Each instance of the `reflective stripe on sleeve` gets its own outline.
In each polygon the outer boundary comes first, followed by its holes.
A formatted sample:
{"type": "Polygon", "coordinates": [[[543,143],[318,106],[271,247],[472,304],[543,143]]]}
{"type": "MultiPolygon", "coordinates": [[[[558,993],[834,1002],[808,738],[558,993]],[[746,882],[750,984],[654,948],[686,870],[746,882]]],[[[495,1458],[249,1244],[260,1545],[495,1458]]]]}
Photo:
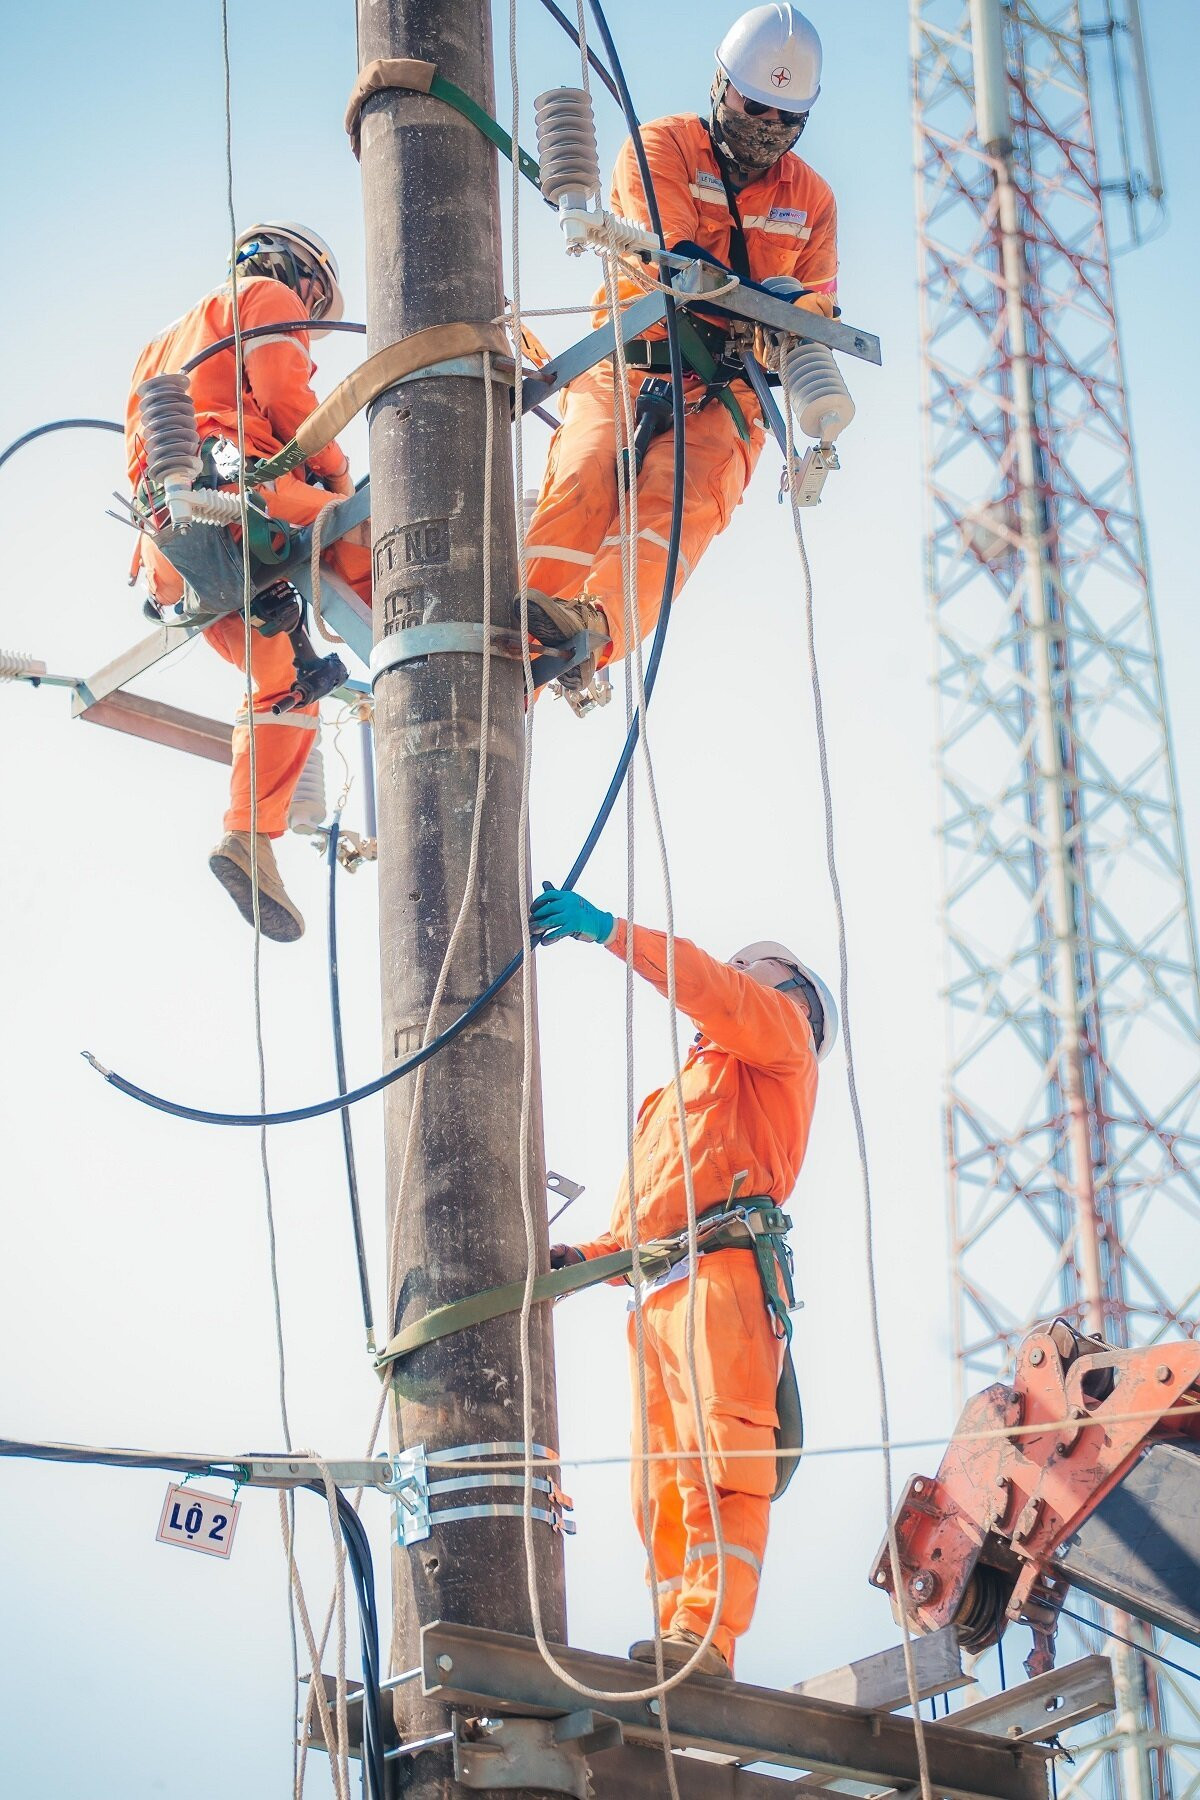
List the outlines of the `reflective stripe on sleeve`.
{"type": "Polygon", "coordinates": [[[298,340],[300,333],[272,333],[247,341],[244,346],[244,360],[263,348],[279,344],[290,345],[299,351],[307,364],[308,354],[304,347],[298,340]]]}
{"type": "MultiPolygon", "coordinates": [[[[762,1576],[762,1561],[746,1547],[726,1542],[724,1546],[725,1555],[740,1561],[750,1567],[757,1575],[762,1576]]],[[[715,1542],[697,1545],[685,1561],[685,1568],[706,1556],[716,1557],[718,1553],[718,1546],[715,1542]]]]}

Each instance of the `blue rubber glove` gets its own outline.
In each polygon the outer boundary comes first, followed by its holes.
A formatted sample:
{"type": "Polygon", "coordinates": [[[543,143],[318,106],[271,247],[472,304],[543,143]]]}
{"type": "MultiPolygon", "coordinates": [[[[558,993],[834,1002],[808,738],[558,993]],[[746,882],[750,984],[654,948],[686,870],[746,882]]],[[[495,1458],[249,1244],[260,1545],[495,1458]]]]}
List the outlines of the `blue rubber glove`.
{"type": "Polygon", "coordinates": [[[543,893],[535,899],[530,910],[531,927],[543,943],[555,943],[568,936],[596,943],[606,943],[614,928],[614,915],[600,910],[574,892],[555,889],[549,882],[543,882],[543,893]]]}

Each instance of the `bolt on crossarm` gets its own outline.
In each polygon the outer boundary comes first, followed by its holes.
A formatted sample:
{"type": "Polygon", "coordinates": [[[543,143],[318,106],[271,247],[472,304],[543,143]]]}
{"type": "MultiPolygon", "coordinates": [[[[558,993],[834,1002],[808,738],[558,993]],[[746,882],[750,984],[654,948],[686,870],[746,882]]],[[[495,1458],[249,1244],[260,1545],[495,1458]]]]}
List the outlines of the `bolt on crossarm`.
{"type": "MultiPolygon", "coordinates": [[[[466,885],[478,771],[485,573],[490,572],[491,625],[508,629],[516,579],[508,395],[503,372],[493,386],[493,466],[486,467],[485,387],[478,356],[461,372],[413,378],[385,393],[370,412],[375,647],[394,646],[411,626],[445,626],[440,642],[465,645],[399,661],[377,675],[375,688],[384,1069],[418,1047],[466,885]],[[491,542],[483,542],[485,486],[492,482],[491,542]]],[[[393,1331],[438,1306],[522,1277],[527,1264],[519,1185],[523,1039],[520,983],[509,982],[466,1032],[426,1065],[423,1103],[402,1203],[398,1190],[415,1080],[387,1089],[385,1121],[389,1224],[398,1247],[393,1331]]],[[[501,233],[495,151],[474,125],[430,95],[388,87],[367,97],[360,114],[370,353],[422,329],[461,320],[485,327],[502,312],[501,233]]],[[[434,1504],[427,1535],[393,1547],[394,1666],[420,1664],[419,1628],[435,1619],[530,1634],[518,1485],[483,1482],[443,1497],[442,1511],[487,1513],[439,1525],[434,1504]]],[[[475,886],[436,1024],[448,1023],[495,977],[520,945],[518,832],[524,697],[520,660],[491,657],[488,763],[475,886]]],[[[523,1436],[518,1321],[511,1315],[440,1340],[407,1359],[395,1380],[398,1448],[429,1453],[513,1443],[523,1436]]],[[[483,0],[358,0],[360,67],[393,58],[422,58],[494,115],[490,13],[483,0]]],[[[407,1684],[397,1690],[397,1726],[415,1751],[404,1763],[404,1792],[429,1800],[456,1792],[448,1744],[449,1708],[407,1684]]],[[[565,1639],[564,1569],[554,1501],[536,1526],[537,1578],[548,1637],[565,1639]]],[[[535,1439],[558,1448],[550,1310],[536,1307],[532,1322],[535,1439]]],[[[530,1184],[546,1244],[540,1088],[533,1094],[530,1184]]]]}

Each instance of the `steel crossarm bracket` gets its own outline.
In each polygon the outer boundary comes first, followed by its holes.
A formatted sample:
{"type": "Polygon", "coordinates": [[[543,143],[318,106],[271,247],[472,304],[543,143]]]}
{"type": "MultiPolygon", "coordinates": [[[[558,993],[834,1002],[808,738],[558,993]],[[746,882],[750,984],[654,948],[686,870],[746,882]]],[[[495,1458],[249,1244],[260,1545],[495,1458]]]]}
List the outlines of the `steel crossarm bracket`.
{"type": "MultiPolygon", "coordinates": [[[[698,1675],[671,1693],[671,1730],[677,1745],[893,1788],[916,1786],[920,1777],[912,1720],[783,1692],[698,1675]]],[[[436,1621],[421,1630],[423,1681],[425,1695],[480,1709],[554,1718],[577,1710],[578,1696],[548,1668],[531,1638],[436,1621]]],[[[935,1793],[964,1800],[1047,1800],[1046,1760],[1050,1753],[1035,1745],[1014,1745],[975,1734],[954,1722],[926,1735],[930,1778],[935,1793]]],[[[647,1669],[615,1658],[555,1645],[554,1656],[574,1678],[612,1695],[646,1686],[647,1669]]],[[[606,1697],[603,1710],[621,1725],[626,1741],[656,1743],[661,1735],[656,1703],[606,1697]]]]}
{"type": "Polygon", "coordinates": [[[203,624],[163,624],[90,676],[78,681],[72,701],[72,714],[76,717],[82,716],[95,704],[112,694],[195,636],[203,629],[203,624]]]}
{"type": "MultiPolygon", "coordinates": [[[[960,1727],[1015,1742],[1047,1742],[1066,1730],[1113,1710],[1116,1704],[1112,1663],[1104,1654],[1094,1654],[1024,1682],[958,1711],[949,1722],[960,1727]]],[[[930,1729],[940,1730],[946,1720],[938,1719],[930,1729]]]]}
{"type": "MultiPolygon", "coordinates": [[[[611,319],[531,374],[526,375],[522,385],[523,407],[525,411],[542,402],[588,370],[612,355],[615,347],[616,333],[611,319]]],[[[619,315],[621,340],[627,344],[665,318],[665,302],[661,293],[650,293],[636,301],[619,315]]]]}
{"type": "Polygon", "coordinates": [[[702,293],[677,292],[680,305],[693,306],[760,324],[799,340],[820,343],[854,358],[877,365],[883,364],[880,340],[876,335],[823,316],[796,308],[793,304],[747,285],[742,285],[715,298],[710,298],[702,293]]]}
{"type": "MultiPolygon", "coordinates": [[[[321,1480],[321,1470],[314,1460],[306,1458],[265,1458],[247,1457],[237,1464],[242,1484],[282,1489],[293,1488],[321,1480]]],[[[394,1461],[389,1455],[368,1460],[336,1461],[327,1459],[324,1464],[335,1486],[341,1489],[369,1487],[392,1491],[396,1473],[394,1461]]]]}

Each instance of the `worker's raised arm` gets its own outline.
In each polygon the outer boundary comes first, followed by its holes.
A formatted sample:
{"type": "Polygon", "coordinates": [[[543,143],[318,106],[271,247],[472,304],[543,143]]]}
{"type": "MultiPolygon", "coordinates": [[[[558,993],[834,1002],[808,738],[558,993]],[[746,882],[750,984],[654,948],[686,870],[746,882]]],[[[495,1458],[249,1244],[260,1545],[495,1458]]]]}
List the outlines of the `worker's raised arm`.
{"type": "MultiPolygon", "coordinates": [[[[270,333],[246,343],[244,351],[245,379],[257,405],[266,417],[281,444],[287,443],[319,403],[308,381],[313,371],[307,330],[287,330],[274,337],[270,333]]],[[[280,281],[254,277],[239,285],[239,314],[244,331],[258,325],[308,323],[308,310],[300,297],[280,281]]],[[[336,442],[308,459],[308,466],[320,477],[333,479],[346,474],[349,462],[336,442]]]]}
{"type": "MultiPolygon", "coordinates": [[[[713,957],[685,938],[675,937],[675,1006],[695,1023],[700,1032],[720,1048],[751,1064],[775,1069],[816,1059],[811,1023],[794,1000],[713,957]]],[[[606,945],[614,955],[625,958],[629,929],[633,931],[633,964],[637,973],[668,997],[666,934],[617,919],[606,945]]]]}
{"type": "MultiPolygon", "coordinates": [[[[642,127],[642,135],[667,248],[697,239],[700,208],[691,191],[692,177],[685,148],[668,120],[657,120],[642,127]]],[[[616,161],[611,190],[612,211],[651,230],[650,214],[632,142],[627,139],[616,161]]]]}
{"type": "MultiPolygon", "coordinates": [[[[767,1068],[794,1066],[816,1056],[813,1033],[807,1016],[787,994],[765,986],[730,965],[713,958],[686,939],[675,938],[675,1003],[716,1046],[750,1063],[767,1068]]],[[[623,959],[626,955],[628,923],[598,908],[575,892],[554,889],[548,882],[531,906],[530,927],[546,945],[571,937],[603,945],[623,959]]],[[[667,941],[664,933],[633,926],[634,969],[668,998],[667,941]]]]}

